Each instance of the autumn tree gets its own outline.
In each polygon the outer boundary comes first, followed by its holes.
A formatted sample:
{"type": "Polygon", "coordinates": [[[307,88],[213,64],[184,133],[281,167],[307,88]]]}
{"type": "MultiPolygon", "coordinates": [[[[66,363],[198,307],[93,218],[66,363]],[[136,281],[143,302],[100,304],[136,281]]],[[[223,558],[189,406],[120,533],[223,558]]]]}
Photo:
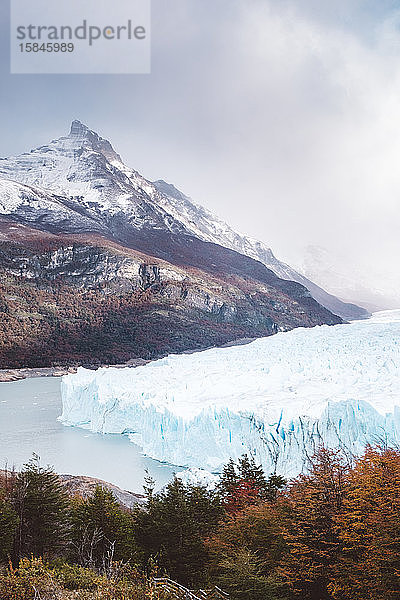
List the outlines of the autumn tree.
{"type": "Polygon", "coordinates": [[[288,549],[288,553],[282,563],[281,571],[291,590],[293,599],[306,600],[331,600],[330,585],[333,576],[332,571],[340,549],[340,542],[336,524],[336,520],[342,508],[348,483],[348,465],[340,451],[328,450],[322,447],[313,458],[313,465],[309,474],[299,476],[291,485],[287,495],[288,509],[284,526],[284,536],[288,549]]]}
{"type": "Polygon", "coordinates": [[[217,582],[220,587],[227,591],[234,600],[261,600],[286,598],[287,587],[278,573],[278,567],[287,550],[282,528],[282,516],[286,510],[282,499],[277,505],[270,502],[262,502],[245,508],[239,512],[230,515],[220,525],[216,531],[207,541],[207,545],[209,552],[209,574],[211,579],[217,582]]]}
{"type": "Polygon", "coordinates": [[[342,556],[336,564],[334,580],[330,588],[335,599],[346,600],[398,600],[400,596],[400,454],[399,450],[368,447],[364,455],[356,461],[356,465],[349,475],[348,489],[341,512],[336,517],[337,531],[342,547],[342,556]]]}
{"type": "Polygon", "coordinates": [[[217,488],[224,502],[224,506],[229,513],[234,513],[239,511],[247,506],[255,504],[263,500],[271,501],[275,501],[279,490],[283,488],[286,482],[284,478],[278,475],[273,474],[266,478],[262,466],[257,464],[254,457],[245,454],[240,457],[236,463],[231,459],[223,468],[217,488]]]}

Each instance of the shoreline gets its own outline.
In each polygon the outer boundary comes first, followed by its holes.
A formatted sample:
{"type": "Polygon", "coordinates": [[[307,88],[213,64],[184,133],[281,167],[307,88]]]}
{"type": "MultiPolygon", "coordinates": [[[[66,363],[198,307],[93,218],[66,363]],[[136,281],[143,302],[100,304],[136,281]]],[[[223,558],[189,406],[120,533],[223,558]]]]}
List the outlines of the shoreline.
{"type": "Polygon", "coordinates": [[[0,383],[16,381],[30,378],[43,377],[60,377],[69,373],[75,373],[78,368],[72,367],[42,367],[40,368],[31,368],[9,369],[0,370],[0,383]]]}
{"type": "Polygon", "coordinates": [[[96,370],[100,368],[121,368],[132,367],[132,368],[146,364],[151,361],[138,358],[129,360],[128,363],[112,365],[105,364],[99,365],[58,366],[54,367],[39,367],[11,369],[0,369],[0,383],[16,381],[29,378],[48,377],[61,377],[65,375],[76,373],[79,367],[83,366],[88,369],[96,370]]]}

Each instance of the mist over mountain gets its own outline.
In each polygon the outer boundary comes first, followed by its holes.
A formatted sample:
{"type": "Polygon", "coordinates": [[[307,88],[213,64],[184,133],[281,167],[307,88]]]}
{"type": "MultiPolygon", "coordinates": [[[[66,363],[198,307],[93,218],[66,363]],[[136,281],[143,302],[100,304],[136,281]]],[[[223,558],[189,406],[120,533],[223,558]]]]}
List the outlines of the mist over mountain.
{"type": "Polygon", "coordinates": [[[400,306],[400,280],[384,262],[378,270],[372,264],[367,271],[352,257],[344,253],[335,253],[321,246],[307,245],[299,255],[298,268],[303,275],[317,282],[326,290],[344,300],[355,302],[370,311],[374,311],[390,309],[395,309],[400,306]]]}

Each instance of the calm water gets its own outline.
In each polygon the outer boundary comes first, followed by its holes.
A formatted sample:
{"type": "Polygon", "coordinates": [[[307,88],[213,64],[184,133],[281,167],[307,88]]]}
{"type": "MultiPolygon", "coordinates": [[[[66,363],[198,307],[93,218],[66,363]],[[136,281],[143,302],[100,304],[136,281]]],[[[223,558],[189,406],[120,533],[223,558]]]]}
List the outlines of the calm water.
{"type": "Polygon", "coordinates": [[[50,464],[60,473],[87,475],[102,479],[134,492],[142,493],[143,480],[146,468],[156,481],[158,489],[171,479],[174,470],[180,470],[142,456],[139,447],[131,443],[125,436],[95,434],[81,429],[64,426],[56,420],[61,413],[60,379],[52,377],[27,379],[13,382],[0,383],[0,468],[14,465],[18,468],[31,457],[33,452],[39,455],[43,464],[50,464]]]}

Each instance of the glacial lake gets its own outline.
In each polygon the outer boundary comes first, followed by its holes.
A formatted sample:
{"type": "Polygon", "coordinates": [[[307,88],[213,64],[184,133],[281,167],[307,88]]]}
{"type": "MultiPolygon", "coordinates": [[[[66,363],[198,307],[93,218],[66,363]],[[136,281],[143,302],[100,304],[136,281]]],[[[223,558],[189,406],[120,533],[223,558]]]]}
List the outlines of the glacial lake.
{"type": "Polygon", "coordinates": [[[77,428],[64,426],[57,419],[61,412],[60,378],[52,377],[32,378],[11,382],[0,382],[0,468],[16,466],[17,470],[32,457],[32,453],[38,454],[43,465],[52,465],[58,473],[93,476],[115,484],[124,489],[143,494],[143,483],[146,469],[156,482],[156,488],[160,488],[172,478],[173,473],[182,469],[160,463],[142,455],[139,447],[129,441],[127,437],[120,435],[101,435],[77,428]]]}

